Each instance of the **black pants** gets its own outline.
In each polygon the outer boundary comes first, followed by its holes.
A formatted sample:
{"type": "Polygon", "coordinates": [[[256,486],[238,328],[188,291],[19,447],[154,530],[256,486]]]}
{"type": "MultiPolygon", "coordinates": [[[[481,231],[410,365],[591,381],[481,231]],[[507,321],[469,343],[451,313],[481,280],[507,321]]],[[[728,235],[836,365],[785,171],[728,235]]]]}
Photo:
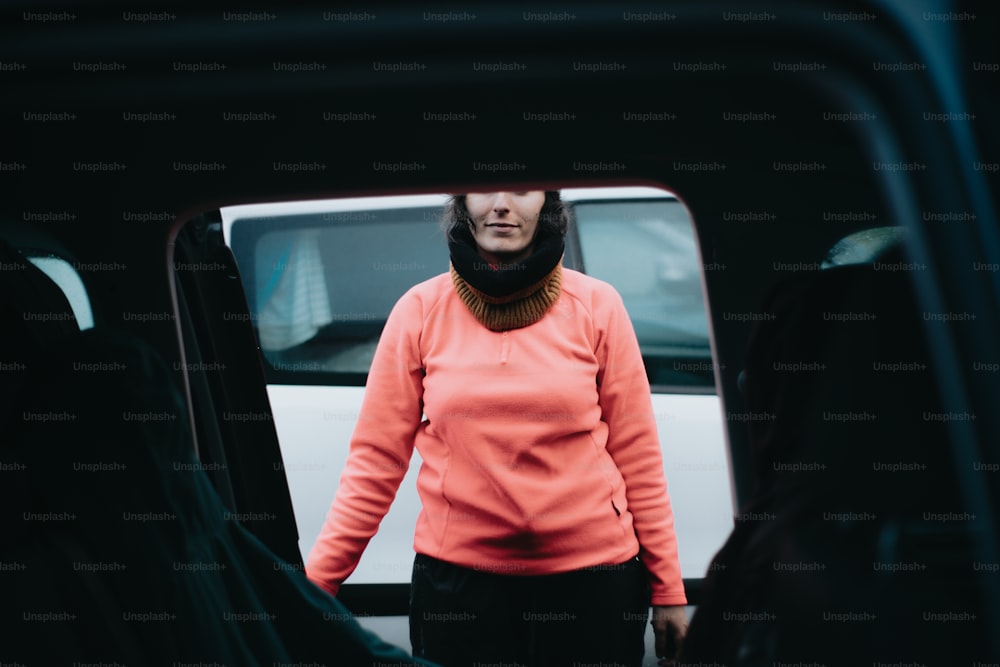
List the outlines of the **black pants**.
{"type": "Polygon", "coordinates": [[[636,558],[621,564],[589,568],[561,574],[538,576],[519,576],[468,569],[418,553],[414,562],[410,606],[410,633],[413,655],[434,661],[445,667],[579,667],[589,665],[604,667],[640,667],[644,651],[644,635],[649,614],[650,593],[644,568],[636,558]]]}

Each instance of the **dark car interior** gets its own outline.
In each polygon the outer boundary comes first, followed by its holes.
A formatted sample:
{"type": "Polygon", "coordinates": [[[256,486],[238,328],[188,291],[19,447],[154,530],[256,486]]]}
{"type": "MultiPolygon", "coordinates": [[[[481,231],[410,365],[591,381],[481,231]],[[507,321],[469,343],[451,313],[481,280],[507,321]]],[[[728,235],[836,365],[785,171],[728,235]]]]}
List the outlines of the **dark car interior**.
{"type": "Polygon", "coordinates": [[[407,607],[407,587],[346,584],[336,600],[306,581],[257,339],[248,312],[238,264],[221,237],[221,205],[327,197],[606,185],[660,185],[677,194],[692,213],[702,258],[717,390],[724,406],[735,502],[733,534],[688,595],[695,610],[682,664],[970,664],[1000,657],[1000,553],[997,536],[1000,397],[1000,268],[997,8],[987,3],[880,2],[555,4],[550,7],[454,7],[451,22],[404,4],[341,13],[322,3],[295,2],[249,13],[215,1],[179,10],[140,12],[126,3],[3,3],[0,52],[5,137],[0,146],[0,342],[3,413],[0,472],[4,517],[0,662],[25,664],[222,662],[229,663],[421,664],[357,626],[349,614],[401,614],[407,607]],[[82,282],[94,327],[80,330],[80,302],[37,266],[36,257],[62,258],[82,282]],[[894,241],[831,263],[830,252],[853,233],[898,227],[894,241]]]}
{"type": "Polygon", "coordinates": [[[951,453],[941,444],[949,439],[945,422],[928,418],[946,414],[929,370],[935,360],[920,326],[921,314],[905,273],[880,271],[874,267],[906,261],[898,246],[857,263],[833,267],[806,280],[782,281],[770,294],[763,309],[775,318],[757,323],[751,334],[740,384],[749,412],[774,418],[750,422],[749,438],[754,464],[755,492],[738,516],[735,530],[712,564],[717,576],[708,578],[698,611],[686,652],[727,663],[737,656],[792,661],[815,652],[837,664],[848,664],[862,645],[870,658],[947,664],[962,648],[984,642],[983,628],[968,622],[943,622],[939,631],[910,636],[905,644],[898,639],[945,599],[963,605],[954,618],[983,617],[974,582],[954,565],[975,560],[973,545],[981,528],[972,521],[930,521],[928,517],[967,517],[951,453]],[[736,632],[726,629],[726,614],[747,615],[745,627],[736,632]]]}

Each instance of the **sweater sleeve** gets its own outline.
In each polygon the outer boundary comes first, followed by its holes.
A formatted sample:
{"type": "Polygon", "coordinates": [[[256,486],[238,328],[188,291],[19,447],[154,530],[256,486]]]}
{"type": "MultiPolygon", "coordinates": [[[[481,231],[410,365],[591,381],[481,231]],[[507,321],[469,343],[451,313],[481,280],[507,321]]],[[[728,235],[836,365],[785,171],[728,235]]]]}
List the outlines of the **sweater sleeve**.
{"type": "Polygon", "coordinates": [[[638,342],[628,314],[619,294],[610,288],[595,295],[603,301],[594,312],[603,314],[596,321],[606,324],[598,350],[598,388],[603,420],[608,424],[608,438],[606,448],[624,478],[628,508],[633,516],[634,527],[640,546],[639,556],[650,575],[653,605],[681,605],[687,603],[681,575],[673,515],[668,494],[659,438],[650,395],[650,389],[638,342]]]}
{"type": "Polygon", "coordinates": [[[408,469],[422,415],[423,372],[419,349],[420,324],[423,320],[421,300],[411,291],[399,300],[388,317],[373,358],[357,423],[351,438],[349,453],[336,494],[320,534],[307,559],[306,572],[308,578],[335,596],[342,582],[354,571],[363,552],[387,512],[408,469]]]}

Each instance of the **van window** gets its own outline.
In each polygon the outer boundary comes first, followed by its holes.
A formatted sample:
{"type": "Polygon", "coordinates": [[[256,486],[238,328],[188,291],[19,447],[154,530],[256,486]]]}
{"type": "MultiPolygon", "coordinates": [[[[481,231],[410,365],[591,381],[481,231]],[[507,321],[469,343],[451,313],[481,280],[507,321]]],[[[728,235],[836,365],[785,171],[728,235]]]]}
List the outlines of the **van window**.
{"type": "Polygon", "coordinates": [[[670,387],[714,387],[707,319],[701,284],[701,269],[690,214],[676,198],[644,201],[584,201],[576,204],[574,208],[585,273],[611,283],[621,295],[631,318],[654,390],[670,387]]]}
{"type": "Polygon", "coordinates": [[[440,229],[441,205],[398,209],[318,213],[243,219],[233,222],[231,243],[245,284],[251,315],[266,362],[269,382],[288,384],[320,384],[363,385],[380,335],[392,306],[410,287],[447,269],[449,255],[440,229]]]}
{"type": "Polygon", "coordinates": [[[50,254],[33,253],[32,251],[23,251],[25,258],[49,277],[64,293],[72,309],[75,319],[81,331],[94,327],[93,314],[88,296],[82,280],[77,272],[71,264],[63,258],[50,254]]]}

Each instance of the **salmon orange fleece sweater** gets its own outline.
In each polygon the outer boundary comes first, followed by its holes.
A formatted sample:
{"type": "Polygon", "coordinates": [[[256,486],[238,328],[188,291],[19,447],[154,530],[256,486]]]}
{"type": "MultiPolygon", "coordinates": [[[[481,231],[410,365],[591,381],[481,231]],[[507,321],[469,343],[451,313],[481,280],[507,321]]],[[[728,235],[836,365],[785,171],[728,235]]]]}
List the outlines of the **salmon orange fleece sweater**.
{"type": "Polygon", "coordinates": [[[326,522],[306,562],[308,578],[334,594],[354,568],[393,500],[416,446],[423,460],[416,483],[423,506],[415,529],[415,551],[468,568],[505,574],[540,575],[623,562],[638,554],[650,574],[653,605],[686,605],[660,447],[645,370],[631,322],[620,296],[609,284],[564,268],[561,295],[541,319],[524,328],[494,333],[478,322],[460,299],[448,273],[412,287],[393,308],[375,353],[359,418],[350,443],[350,453],[326,522]]]}

